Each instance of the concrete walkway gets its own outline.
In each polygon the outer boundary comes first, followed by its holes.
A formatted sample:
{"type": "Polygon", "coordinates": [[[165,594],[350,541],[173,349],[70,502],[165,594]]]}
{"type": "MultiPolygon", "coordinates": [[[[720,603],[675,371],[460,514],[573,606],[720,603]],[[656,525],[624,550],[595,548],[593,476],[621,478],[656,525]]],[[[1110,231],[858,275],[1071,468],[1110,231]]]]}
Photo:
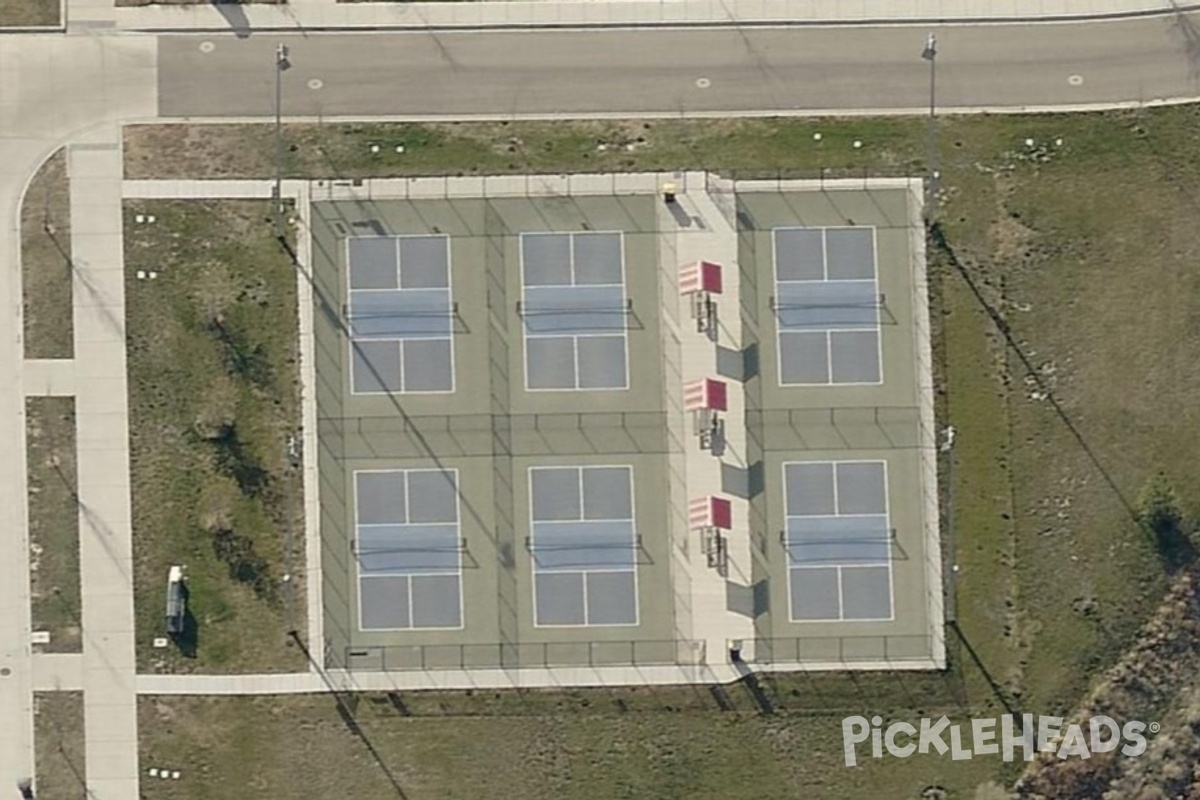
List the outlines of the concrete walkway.
{"type": "MultiPolygon", "coordinates": [[[[0,37],[0,74],[5,75],[0,91],[0,137],[4,142],[4,157],[0,162],[0,325],[6,333],[0,339],[0,443],[8,457],[0,461],[0,721],[0,788],[12,792],[14,780],[34,775],[33,675],[35,667],[30,640],[29,568],[26,505],[25,435],[19,214],[21,199],[33,173],[44,160],[77,132],[108,120],[149,117],[156,107],[155,42],[127,37],[99,40],[41,35],[0,37]]],[[[65,374],[58,364],[33,375],[32,394],[62,391],[57,380],[65,374]]],[[[103,494],[103,466],[92,466],[89,492],[103,494]]],[[[90,612],[100,633],[106,629],[104,602],[99,602],[90,612]]],[[[129,752],[113,761],[131,763],[137,758],[127,735],[120,746],[129,752]]],[[[97,705],[90,718],[100,728],[106,716],[97,705]]],[[[81,219],[80,235],[92,231],[92,220],[81,219]]],[[[98,768],[104,769],[105,751],[97,750],[98,768]]],[[[136,800],[135,782],[125,797],[136,800]]],[[[106,735],[101,727],[96,740],[101,743],[106,735]]],[[[97,794],[97,798],[114,798],[113,793],[97,794]]],[[[84,363],[84,352],[77,348],[80,363],[84,363]]]]}
{"type": "Polygon", "coordinates": [[[76,399],[82,619],[84,633],[83,672],[87,781],[91,796],[99,800],[124,800],[138,796],[137,710],[134,677],[136,672],[127,393],[121,189],[122,161],[119,126],[109,124],[73,143],[68,150],[70,189],[76,372],[76,399]]]}
{"type": "Polygon", "coordinates": [[[136,693],[147,695],[242,695],[312,693],[326,691],[328,687],[319,674],[312,672],[303,673],[214,675],[165,675],[145,674],[136,676],[136,693]]]}
{"type": "Polygon", "coordinates": [[[26,396],[73,396],[75,392],[75,362],[70,359],[46,359],[44,360],[25,360],[24,365],[24,392],[26,396]]]}
{"type": "MultiPolygon", "coordinates": [[[[26,497],[27,493],[25,408],[22,387],[21,321],[16,314],[16,326],[9,325],[0,340],[0,415],[0,449],[8,455],[0,461],[0,721],[0,780],[4,791],[12,791],[11,781],[34,775],[29,550],[26,497]]],[[[9,225],[0,225],[0,307],[6,314],[22,307],[17,231],[9,225]]],[[[21,155],[9,148],[0,164],[0,214],[4,220],[16,219],[19,212],[19,189],[23,187],[22,165],[37,152],[28,144],[21,155]]],[[[0,93],[0,120],[9,115],[0,93]]]]}
{"type": "MultiPolygon", "coordinates": [[[[683,387],[693,381],[711,377],[726,382],[728,410],[721,414],[725,446],[703,450],[693,432],[691,413],[686,413],[685,457],[688,500],[717,495],[730,501],[733,509],[733,529],[723,533],[728,551],[725,569],[709,567],[699,530],[686,531],[694,637],[704,640],[709,663],[726,661],[730,640],[741,640],[745,643],[744,658],[751,659],[750,645],[755,636],[751,603],[732,609],[731,598],[748,598],[753,584],[749,501],[723,492],[723,465],[744,471],[747,442],[743,385],[736,379],[718,375],[718,348],[740,353],[742,347],[739,320],[741,307],[738,262],[738,229],[732,205],[721,206],[720,178],[699,171],[684,174],[674,211],[658,202],[660,229],[675,230],[675,266],[705,260],[723,265],[723,294],[712,297],[718,306],[718,325],[714,335],[698,332],[687,298],[680,298],[677,284],[671,288],[680,324],[681,385],[673,388],[682,395],[683,387]]],[[[726,190],[728,198],[734,197],[731,183],[726,190]]]]}
{"type": "Polygon", "coordinates": [[[33,655],[33,687],[35,691],[81,691],[83,687],[83,658],[80,654],[54,653],[33,655]]]}
{"type": "Polygon", "coordinates": [[[284,5],[164,5],[116,8],[111,0],[68,0],[68,29],[187,30],[236,31],[241,35],[252,29],[304,30],[345,28],[392,29],[511,27],[781,25],[846,23],[855,24],[915,24],[1052,19],[1092,19],[1189,10],[1200,5],[1181,3],[1178,10],[1162,0],[886,0],[626,0],[574,0],[566,3],[549,0],[491,0],[480,2],[357,3],[328,0],[295,0],[284,5]]]}

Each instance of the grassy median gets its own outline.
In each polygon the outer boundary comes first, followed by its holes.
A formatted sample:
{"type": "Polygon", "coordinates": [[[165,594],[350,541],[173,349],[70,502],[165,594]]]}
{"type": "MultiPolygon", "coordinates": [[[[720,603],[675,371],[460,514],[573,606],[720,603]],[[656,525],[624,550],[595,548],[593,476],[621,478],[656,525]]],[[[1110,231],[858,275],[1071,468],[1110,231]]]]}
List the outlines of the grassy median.
{"type": "MultiPolygon", "coordinates": [[[[778,706],[771,716],[737,724],[760,731],[759,743],[780,741],[775,724],[827,745],[824,756],[796,747],[806,784],[789,783],[749,755],[725,757],[698,744],[724,716],[711,712],[697,721],[663,707],[618,723],[613,741],[658,743],[698,775],[727,768],[728,797],[771,796],[846,797],[883,773],[842,768],[834,742],[845,713],[896,713],[906,719],[940,711],[989,717],[1008,709],[1050,714],[1070,709],[1129,645],[1166,590],[1167,577],[1153,546],[1133,519],[1139,489],[1156,470],[1168,474],[1190,514],[1200,510],[1200,426],[1192,399],[1200,390],[1200,362],[1195,359],[1200,301],[1196,186],[1200,178],[1200,110],[1180,108],[1089,115],[947,118],[938,123],[942,203],[931,267],[940,423],[957,428],[956,447],[942,465],[943,502],[956,573],[957,622],[948,629],[952,666],[943,676],[781,676],[762,680],[778,706]]],[[[924,174],[925,121],[855,119],[291,126],[286,129],[289,175],[328,178],[412,175],[703,169],[744,176],[795,177],[924,174]]],[[[127,169],[131,177],[267,177],[272,173],[273,141],[269,125],[127,128],[127,169]]],[[[604,744],[572,729],[576,715],[545,707],[539,721],[562,745],[520,755],[539,783],[521,797],[554,797],[553,776],[572,774],[591,745],[608,755],[593,757],[616,774],[643,774],[643,746],[604,744]]],[[[959,762],[929,757],[891,765],[896,798],[916,797],[922,786],[943,785],[962,798],[984,777],[1011,780],[1017,768],[994,760],[959,762]]],[[[406,761],[410,780],[439,787],[422,796],[453,796],[442,764],[467,764],[448,749],[437,759],[406,761]]],[[[625,791],[628,796],[704,797],[666,778],[625,791]]],[[[435,724],[466,729],[491,723],[456,719],[435,724]]],[[[499,770],[500,755],[484,752],[475,757],[499,770]]],[[[467,791],[469,767],[464,766],[459,791],[467,791]]]]}
{"type": "Polygon", "coordinates": [[[31,397],[26,400],[28,520],[31,552],[30,561],[31,617],[33,630],[50,634],[49,643],[34,646],[41,652],[81,652],[81,612],[79,514],[77,499],[75,404],[73,397],[31,397]]]}
{"type": "Polygon", "coordinates": [[[23,302],[24,356],[33,359],[57,359],[70,358],[74,355],[69,183],[67,175],[66,149],[57,152],[46,161],[30,183],[23,201],[21,221],[21,257],[23,302]]]}
{"type": "Polygon", "coordinates": [[[86,798],[91,794],[87,791],[84,731],[84,705],[82,692],[37,692],[34,699],[35,721],[36,790],[39,798],[86,798]]]}
{"type": "Polygon", "coordinates": [[[286,440],[299,426],[297,287],[294,266],[274,238],[267,201],[128,202],[125,230],[136,610],[140,669],[167,672],[297,670],[306,663],[286,632],[304,629],[302,508],[298,478],[287,468],[286,440]],[[190,615],[185,633],[165,649],[153,649],[153,639],[163,636],[167,574],[173,564],[184,567],[190,615]]]}
{"type": "Polygon", "coordinates": [[[0,28],[12,28],[56,26],[61,24],[61,6],[59,0],[0,0],[0,28]]]}

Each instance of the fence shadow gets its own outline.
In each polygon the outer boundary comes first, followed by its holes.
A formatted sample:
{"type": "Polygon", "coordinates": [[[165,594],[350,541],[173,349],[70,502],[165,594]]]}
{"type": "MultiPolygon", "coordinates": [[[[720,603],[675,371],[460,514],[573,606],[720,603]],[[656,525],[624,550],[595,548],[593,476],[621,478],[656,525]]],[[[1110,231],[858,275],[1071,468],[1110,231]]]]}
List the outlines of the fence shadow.
{"type": "Polygon", "coordinates": [[[958,257],[953,247],[948,241],[940,223],[934,222],[929,227],[930,242],[935,252],[944,257],[947,262],[964,281],[975,299],[1003,337],[1007,345],[1021,363],[1030,379],[1034,381],[1059,420],[1064,425],[1120,504],[1131,521],[1138,523],[1139,515],[1135,507],[1118,485],[1082,432],[1057,398],[1051,388],[1026,351],[1017,340],[1009,324],[1000,311],[987,300],[974,277],[958,257]]]}
{"type": "Polygon", "coordinates": [[[409,798],[393,771],[388,766],[369,735],[364,731],[358,721],[355,713],[357,702],[352,694],[338,689],[329,678],[322,665],[315,660],[298,632],[292,631],[289,635],[311,666],[321,677],[328,691],[333,698],[338,712],[348,731],[363,743],[370,756],[391,786],[395,797],[405,800],[409,798]]]}

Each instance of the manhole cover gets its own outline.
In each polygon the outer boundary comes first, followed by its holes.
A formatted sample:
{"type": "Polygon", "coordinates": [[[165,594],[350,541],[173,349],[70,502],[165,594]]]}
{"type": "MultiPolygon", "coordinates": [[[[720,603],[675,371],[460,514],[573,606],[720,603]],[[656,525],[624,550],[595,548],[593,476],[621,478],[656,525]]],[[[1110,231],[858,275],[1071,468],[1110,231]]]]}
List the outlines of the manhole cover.
{"type": "Polygon", "coordinates": [[[312,90],[320,90],[323,86],[323,80],[316,78],[312,78],[314,79],[309,80],[307,86],[312,90]]]}
{"type": "Polygon", "coordinates": [[[204,53],[212,53],[215,49],[215,43],[211,41],[202,41],[199,46],[200,51],[204,53]]]}
{"type": "Polygon", "coordinates": [[[1081,75],[1077,74],[1073,74],[1068,77],[1068,83],[1072,86],[1079,86],[1084,83],[1084,79],[1081,75]]]}
{"type": "Polygon", "coordinates": [[[705,89],[711,87],[711,80],[705,77],[701,77],[695,81],[697,88],[705,89]]]}

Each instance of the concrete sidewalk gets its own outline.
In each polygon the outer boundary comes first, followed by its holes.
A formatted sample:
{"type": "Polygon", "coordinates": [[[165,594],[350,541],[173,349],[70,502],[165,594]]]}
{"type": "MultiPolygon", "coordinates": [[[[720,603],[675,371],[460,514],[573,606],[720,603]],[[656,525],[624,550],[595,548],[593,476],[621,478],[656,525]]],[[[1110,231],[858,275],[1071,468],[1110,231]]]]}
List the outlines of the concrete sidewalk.
{"type": "MultiPolygon", "coordinates": [[[[0,135],[5,143],[5,157],[0,164],[0,263],[5,277],[0,282],[0,323],[6,333],[0,340],[0,440],[7,456],[0,465],[0,721],[0,792],[13,792],[16,779],[34,775],[34,729],[32,696],[35,664],[30,645],[29,568],[27,526],[24,396],[27,388],[37,394],[66,392],[63,381],[79,379],[73,389],[91,392],[89,380],[60,364],[33,364],[29,386],[24,381],[19,221],[22,195],[37,166],[74,132],[108,120],[151,116],[156,106],[156,46],[140,37],[86,38],[40,35],[0,36],[0,71],[6,76],[0,96],[0,135]]],[[[103,510],[108,468],[92,455],[100,445],[94,401],[89,407],[90,422],[82,421],[83,406],[79,406],[81,434],[91,441],[79,440],[81,481],[87,469],[87,495],[103,510]]],[[[136,739],[128,730],[111,765],[131,764],[134,780],[131,793],[114,794],[103,781],[92,787],[94,797],[136,800],[136,739]]],[[[121,617],[107,618],[105,601],[84,608],[94,622],[85,624],[85,636],[103,637],[112,625],[122,623],[121,617]]],[[[90,712],[91,722],[101,728],[96,739],[101,745],[88,760],[102,771],[106,767],[103,724],[114,719],[103,707],[104,695],[90,712]]],[[[92,194],[83,189],[81,229],[72,233],[84,238],[96,228],[86,208],[92,194]]],[[[86,352],[76,347],[84,371],[112,366],[88,364],[86,352]]],[[[74,662],[61,661],[54,669],[66,680],[74,662]]],[[[119,215],[119,165],[114,208],[119,215]]],[[[132,665],[129,661],[129,693],[132,698],[132,665]]],[[[89,525],[80,534],[91,535],[89,525]]]]}
{"type": "MultiPolygon", "coordinates": [[[[0,426],[0,445],[8,456],[0,461],[0,721],[0,789],[12,792],[14,780],[34,775],[34,763],[29,552],[26,494],[27,490],[25,407],[22,386],[21,303],[18,217],[19,199],[25,180],[24,165],[37,154],[36,143],[17,143],[6,150],[6,158],[0,167],[0,265],[4,268],[0,285],[0,305],[10,316],[0,315],[0,323],[10,323],[0,343],[0,408],[4,414],[0,426]]],[[[0,131],[4,131],[8,110],[0,97],[0,131]]]]}
{"type": "Polygon", "coordinates": [[[938,24],[1056,20],[1065,21],[1177,13],[1200,9],[1199,3],[1180,3],[1177,7],[1162,0],[613,0],[487,0],[480,2],[357,3],[328,0],[294,0],[287,4],[162,5],[116,8],[111,0],[68,0],[67,30],[120,29],[150,31],[207,31],[245,36],[252,30],[389,29],[575,27],[880,24],[938,24]]]}
{"type": "Polygon", "coordinates": [[[79,519],[82,611],[85,636],[82,669],[86,740],[87,782],[90,796],[100,800],[131,800],[138,797],[138,774],[132,548],[121,197],[122,158],[120,126],[106,124],[70,146],[69,159],[72,257],[75,268],[73,290],[76,365],[79,519]]]}
{"type": "Polygon", "coordinates": [[[680,385],[671,387],[681,408],[686,385],[699,379],[718,379],[726,383],[728,408],[722,416],[724,446],[715,451],[701,449],[693,430],[692,412],[684,412],[683,442],[687,501],[718,495],[732,502],[733,529],[724,533],[728,559],[723,570],[709,566],[699,530],[685,529],[687,556],[681,560],[679,573],[688,576],[693,625],[688,637],[703,640],[709,660],[717,664],[726,660],[730,640],[746,641],[745,657],[753,657],[749,647],[756,634],[751,609],[731,607],[730,595],[743,596],[753,582],[750,501],[725,494],[723,475],[726,468],[746,469],[747,438],[744,385],[739,381],[718,374],[718,350],[742,352],[738,260],[739,233],[732,182],[699,172],[688,172],[679,183],[680,193],[673,207],[657,203],[660,230],[673,231],[674,256],[662,266],[671,271],[671,285],[664,287],[664,328],[674,319],[680,385]],[[704,260],[724,265],[723,293],[713,299],[718,306],[717,327],[713,335],[699,332],[691,314],[691,299],[679,296],[678,271],[682,265],[704,260]]]}
{"type": "Polygon", "coordinates": [[[75,392],[75,365],[72,359],[37,359],[24,361],[24,392],[27,397],[38,396],[73,396],[75,392]]]}
{"type": "Polygon", "coordinates": [[[33,655],[33,687],[35,691],[83,691],[83,659],[80,654],[70,653],[47,653],[33,655]]]}

